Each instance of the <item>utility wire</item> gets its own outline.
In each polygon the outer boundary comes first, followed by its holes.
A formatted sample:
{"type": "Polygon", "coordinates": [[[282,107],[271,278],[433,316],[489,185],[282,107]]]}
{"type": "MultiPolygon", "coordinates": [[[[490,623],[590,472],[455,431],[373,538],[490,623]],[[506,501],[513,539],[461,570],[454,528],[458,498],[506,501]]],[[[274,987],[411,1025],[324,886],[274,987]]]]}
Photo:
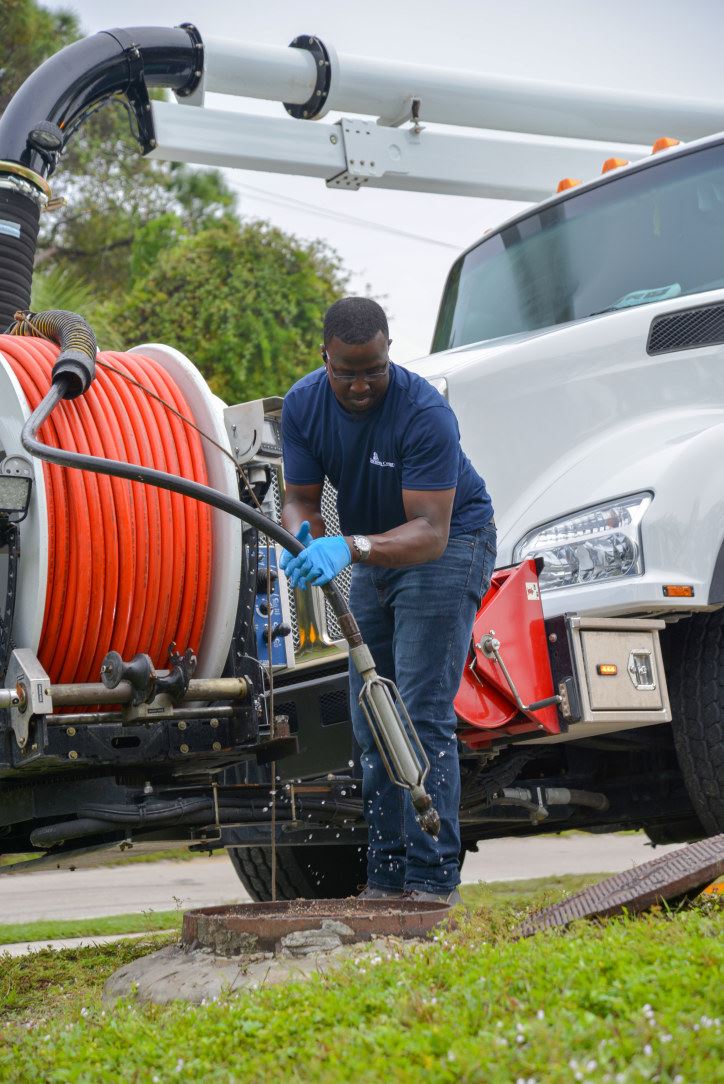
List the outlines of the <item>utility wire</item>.
{"type": "Polygon", "coordinates": [[[323,208],[319,208],[313,205],[295,198],[267,192],[263,189],[243,183],[232,181],[233,186],[241,192],[247,192],[260,200],[281,206],[301,210],[347,224],[391,234],[422,243],[431,244],[461,252],[462,246],[438,239],[416,234],[394,227],[323,208]]]}

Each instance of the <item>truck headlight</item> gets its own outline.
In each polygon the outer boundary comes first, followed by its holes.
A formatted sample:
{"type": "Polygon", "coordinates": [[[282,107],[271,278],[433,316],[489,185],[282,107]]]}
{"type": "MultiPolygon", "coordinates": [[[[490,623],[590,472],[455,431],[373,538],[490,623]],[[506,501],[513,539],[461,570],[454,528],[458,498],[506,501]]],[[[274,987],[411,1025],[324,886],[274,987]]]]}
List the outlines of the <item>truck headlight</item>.
{"type": "Polygon", "coordinates": [[[640,529],[641,520],[652,499],[652,493],[640,493],[588,508],[574,515],[554,520],[531,531],[519,541],[514,550],[513,558],[516,563],[528,557],[541,557],[545,564],[538,580],[542,591],[643,574],[644,569],[640,529]]]}

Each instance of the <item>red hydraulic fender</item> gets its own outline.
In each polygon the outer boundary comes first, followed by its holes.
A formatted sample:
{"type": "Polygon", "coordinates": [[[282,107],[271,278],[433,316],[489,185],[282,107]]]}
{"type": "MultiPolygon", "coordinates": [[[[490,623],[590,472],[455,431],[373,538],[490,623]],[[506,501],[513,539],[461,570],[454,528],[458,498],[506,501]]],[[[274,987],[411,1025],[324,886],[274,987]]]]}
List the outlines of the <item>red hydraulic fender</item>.
{"type": "Polygon", "coordinates": [[[524,712],[520,710],[499,664],[484,653],[480,645],[485,636],[492,635],[500,642],[500,654],[524,704],[532,704],[555,695],[535,559],[527,559],[519,565],[495,572],[474,623],[472,641],[461,684],[453,704],[461,725],[459,736],[471,748],[483,747],[502,733],[517,734],[542,730],[552,733],[560,733],[557,707],[552,706],[524,712]]]}

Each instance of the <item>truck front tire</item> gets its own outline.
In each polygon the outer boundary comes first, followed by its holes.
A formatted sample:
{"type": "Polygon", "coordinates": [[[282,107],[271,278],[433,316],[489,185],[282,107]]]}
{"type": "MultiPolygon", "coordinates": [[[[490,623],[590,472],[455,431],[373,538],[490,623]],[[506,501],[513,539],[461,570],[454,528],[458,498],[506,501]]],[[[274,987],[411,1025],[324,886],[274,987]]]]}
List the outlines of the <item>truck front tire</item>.
{"type": "MultiPolygon", "coordinates": [[[[276,854],[276,896],[278,900],[343,898],[356,895],[366,882],[366,846],[349,845],[303,846],[278,846],[276,854]]],[[[236,872],[252,899],[258,902],[266,902],[272,899],[271,847],[228,848],[229,856],[236,872]]]]}
{"type": "Polygon", "coordinates": [[[674,743],[687,790],[695,811],[707,835],[713,835],[724,832],[724,609],[684,619],[666,631],[665,643],[674,743]]]}

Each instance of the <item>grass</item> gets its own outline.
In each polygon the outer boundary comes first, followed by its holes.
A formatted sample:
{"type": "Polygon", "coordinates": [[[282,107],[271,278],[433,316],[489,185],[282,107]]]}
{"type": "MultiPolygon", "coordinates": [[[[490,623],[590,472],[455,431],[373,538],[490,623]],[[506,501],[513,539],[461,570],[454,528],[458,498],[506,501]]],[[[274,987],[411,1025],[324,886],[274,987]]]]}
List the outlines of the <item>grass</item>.
{"type": "Polygon", "coordinates": [[[586,1082],[689,1084],[715,1080],[724,1053],[720,1028],[723,913],[715,899],[676,913],[660,911],[641,917],[584,923],[517,942],[511,934],[525,909],[563,893],[518,884],[481,887],[471,914],[415,951],[388,961],[361,953],[332,974],[284,987],[263,988],[196,1008],[181,1003],[161,1008],[122,1002],[112,1008],[100,1002],[101,985],[113,970],[164,942],[159,937],[141,946],[137,941],[0,961],[0,1081],[102,1082],[124,1080],[162,1084],[166,1081],[283,1084],[425,1080],[425,1084],[492,1084],[586,1082]],[[509,896],[527,890],[526,907],[509,896]]]}
{"type": "Polygon", "coordinates": [[[0,924],[0,946],[27,941],[44,941],[49,940],[131,933],[180,930],[182,918],[182,911],[147,911],[140,914],[123,914],[84,919],[62,920],[41,920],[24,923],[0,924]]]}
{"type": "Polygon", "coordinates": [[[473,908],[483,907],[498,910],[508,908],[537,906],[540,900],[543,904],[553,897],[560,899],[583,888],[596,883],[611,874],[602,872],[594,875],[556,875],[546,878],[530,879],[521,881],[481,882],[461,886],[461,893],[466,906],[473,908]]]}
{"type": "MultiPolygon", "coordinates": [[[[80,937],[89,937],[118,934],[181,930],[182,911],[168,911],[133,913],[72,920],[40,920],[24,923],[0,924],[0,946],[27,941],[42,941],[80,937]]],[[[572,892],[595,882],[606,874],[583,876],[570,875],[524,881],[481,883],[462,886],[463,898],[467,906],[495,908],[524,904],[534,894],[546,891],[572,892]]]]}
{"type": "MultiPolygon", "coordinates": [[[[112,855],[106,850],[98,850],[95,862],[92,856],[83,855],[82,868],[94,868],[122,866],[141,863],[152,863],[160,861],[166,861],[185,862],[199,857],[208,858],[208,851],[196,852],[183,848],[178,848],[162,850],[133,852],[133,847],[112,855]]],[[[37,859],[42,856],[42,851],[32,853],[0,855],[0,867],[18,866],[37,859]]],[[[220,850],[215,852],[215,856],[224,857],[226,851],[220,850]]]]}

